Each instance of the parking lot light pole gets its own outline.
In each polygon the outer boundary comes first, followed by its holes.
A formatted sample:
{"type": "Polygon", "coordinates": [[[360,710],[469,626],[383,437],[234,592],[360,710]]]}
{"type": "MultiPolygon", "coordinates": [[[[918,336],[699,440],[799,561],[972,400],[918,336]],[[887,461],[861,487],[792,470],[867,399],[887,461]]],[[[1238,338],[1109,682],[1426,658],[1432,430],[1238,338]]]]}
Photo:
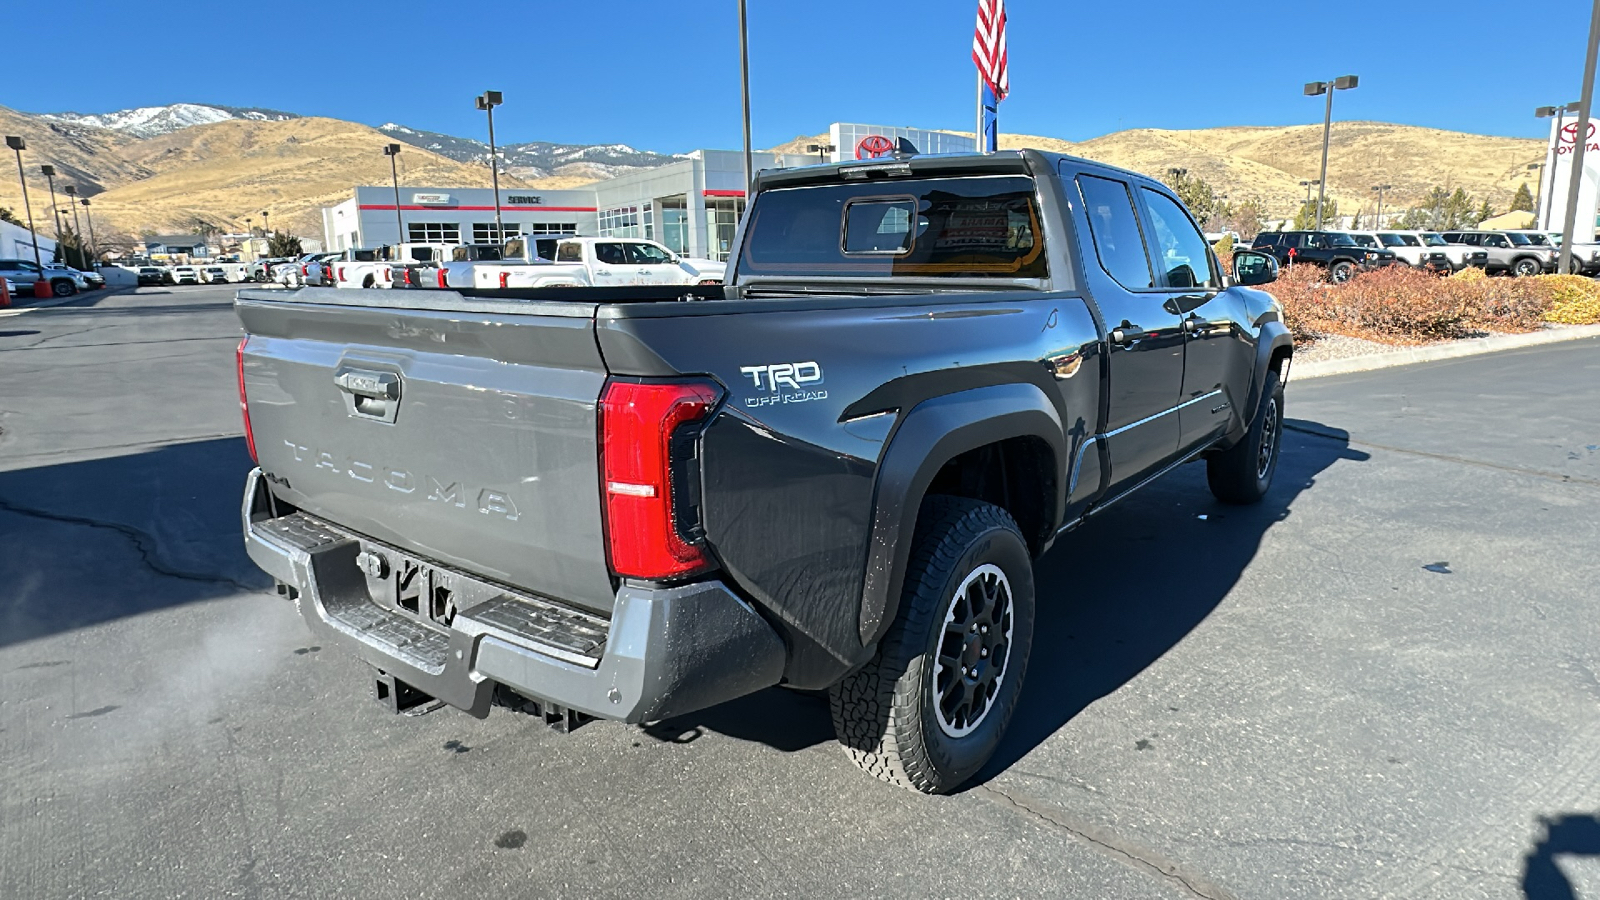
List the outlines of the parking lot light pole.
{"type": "MultiPolygon", "coordinates": [[[[1587,147],[1590,142],[1591,114],[1598,57],[1600,57],[1600,0],[1593,4],[1578,119],[1575,135],[1575,144],[1562,232],[1562,248],[1571,248],[1576,237],[1577,213],[1587,147]]],[[[1559,275],[1571,274],[1572,254],[1564,252],[1560,256],[1559,275]]],[[[1585,240],[1592,239],[1596,223],[1590,221],[1585,224],[1585,240]]]]}
{"type": "MultiPolygon", "coordinates": [[[[36,233],[31,215],[31,205],[27,194],[24,170],[22,160],[22,151],[26,149],[25,140],[20,136],[7,136],[5,140],[7,146],[16,152],[19,177],[29,229],[33,236],[33,246],[36,265],[40,269],[41,279],[36,285],[47,284],[42,277],[42,264],[36,233]]],[[[41,288],[35,287],[37,297],[41,288]]]]}
{"type": "Polygon", "coordinates": [[[746,0],[738,0],[738,22],[739,32],[743,141],[743,172],[746,209],[751,198],[749,195],[752,188],[753,174],[749,80],[746,0]]]}
{"type": "Polygon", "coordinates": [[[1382,211],[1384,194],[1394,188],[1389,184],[1383,184],[1381,185],[1373,186],[1372,190],[1378,194],[1377,209],[1375,216],[1378,230],[1383,228],[1382,219],[1382,211]]]}
{"type": "Polygon", "coordinates": [[[836,146],[831,144],[809,144],[806,148],[807,152],[812,153],[817,153],[819,157],[819,163],[824,163],[828,162],[828,155],[836,150],[836,146]]]}
{"type": "Polygon", "coordinates": [[[397,243],[404,242],[406,237],[402,220],[400,197],[398,190],[398,182],[396,162],[402,146],[397,143],[392,143],[385,146],[384,153],[391,159],[391,170],[393,185],[397,227],[397,243]]]}
{"type": "Polygon", "coordinates": [[[1321,184],[1321,180],[1304,180],[1299,185],[1306,188],[1306,196],[1305,205],[1310,205],[1311,200],[1310,193],[1311,186],[1316,186],[1321,184]]]}
{"type": "Polygon", "coordinates": [[[1325,188],[1331,135],[1331,116],[1334,91],[1354,89],[1359,86],[1359,77],[1354,75],[1339,76],[1330,82],[1317,82],[1307,83],[1304,88],[1304,96],[1319,96],[1326,95],[1325,117],[1321,169],[1320,175],[1315,230],[1322,230],[1326,192],[1325,188]]]}
{"type": "MultiPolygon", "coordinates": [[[[83,244],[81,223],[78,218],[76,205],[77,195],[77,187],[71,184],[64,186],[63,190],[69,197],[68,203],[72,210],[74,225],[73,229],[75,242],[79,255],[79,263],[83,262],[83,244]]],[[[65,263],[65,253],[63,249],[62,254],[65,263]]]]}
{"type": "Polygon", "coordinates": [[[505,239],[503,234],[498,176],[498,167],[499,163],[495,143],[493,123],[493,107],[503,104],[503,94],[499,91],[486,91],[475,98],[476,108],[487,113],[491,172],[494,197],[495,222],[497,241],[503,243],[505,239]]]}
{"type": "Polygon", "coordinates": [[[55,174],[55,170],[53,166],[47,164],[40,167],[41,172],[47,179],[51,193],[53,218],[56,218],[57,225],[56,236],[59,244],[61,238],[59,213],[58,211],[56,194],[53,182],[53,177],[55,174]]]}
{"type": "Polygon", "coordinates": [[[89,226],[91,252],[94,263],[94,267],[97,271],[100,259],[97,240],[93,226],[92,215],[90,208],[90,200],[87,196],[78,201],[84,208],[84,216],[89,226]]]}
{"type": "Polygon", "coordinates": [[[269,212],[262,209],[261,214],[264,223],[263,228],[264,237],[268,240],[268,254],[270,257],[270,242],[271,234],[269,222],[269,212]]]}

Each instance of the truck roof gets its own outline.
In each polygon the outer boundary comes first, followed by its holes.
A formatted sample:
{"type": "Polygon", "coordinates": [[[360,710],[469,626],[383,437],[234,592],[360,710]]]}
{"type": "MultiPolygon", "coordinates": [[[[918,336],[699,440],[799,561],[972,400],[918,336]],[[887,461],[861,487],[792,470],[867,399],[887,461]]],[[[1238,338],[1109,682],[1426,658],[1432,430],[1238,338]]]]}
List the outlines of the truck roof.
{"type": "Polygon", "coordinates": [[[1077,156],[1031,149],[1018,149],[984,153],[925,154],[809,165],[795,168],[761,170],[756,177],[756,191],[815,183],[834,183],[868,179],[880,174],[889,177],[899,176],[944,177],[963,175],[1009,174],[1030,176],[1058,170],[1063,161],[1075,168],[1090,169],[1113,174],[1119,178],[1155,185],[1160,182],[1145,174],[1077,156]]]}

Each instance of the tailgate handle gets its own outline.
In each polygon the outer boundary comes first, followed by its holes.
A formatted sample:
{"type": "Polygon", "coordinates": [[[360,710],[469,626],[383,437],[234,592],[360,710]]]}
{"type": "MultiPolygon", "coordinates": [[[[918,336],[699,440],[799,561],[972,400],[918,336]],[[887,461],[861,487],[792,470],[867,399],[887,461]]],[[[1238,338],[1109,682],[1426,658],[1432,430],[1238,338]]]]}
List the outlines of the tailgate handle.
{"type": "Polygon", "coordinates": [[[400,379],[396,373],[345,367],[339,370],[334,379],[335,385],[350,397],[347,407],[352,414],[392,423],[395,418],[401,390],[400,379]]]}

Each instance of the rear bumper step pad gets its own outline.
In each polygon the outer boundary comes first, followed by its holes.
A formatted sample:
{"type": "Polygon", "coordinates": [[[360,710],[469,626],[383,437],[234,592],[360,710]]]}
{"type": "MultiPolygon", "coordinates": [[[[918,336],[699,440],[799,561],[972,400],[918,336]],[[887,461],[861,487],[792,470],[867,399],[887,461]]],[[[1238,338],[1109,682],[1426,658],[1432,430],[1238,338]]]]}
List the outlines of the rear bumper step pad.
{"type": "MultiPolygon", "coordinates": [[[[242,512],[247,553],[264,571],[295,589],[297,606],[309,627],[321,637],[354,650],[366,662],[429,695],[483,718],[489,712],[497,682],[520,694],[593,716],[630,722],[652,721],[699,709],[776,684],[784,671],[785,649],[777,635],[751,607],[717,580],[664,588],[623,584],[609,620],[455,571],[446,573],[462,605],[447,628],[374,603],[368,576],[356,560],[364,549],[380,545],[303,512],[274,516],[267,484],[258,468],[248,477],[242,512]]],[[[383,552],[410,558],[386,546],[383,552]]]]}

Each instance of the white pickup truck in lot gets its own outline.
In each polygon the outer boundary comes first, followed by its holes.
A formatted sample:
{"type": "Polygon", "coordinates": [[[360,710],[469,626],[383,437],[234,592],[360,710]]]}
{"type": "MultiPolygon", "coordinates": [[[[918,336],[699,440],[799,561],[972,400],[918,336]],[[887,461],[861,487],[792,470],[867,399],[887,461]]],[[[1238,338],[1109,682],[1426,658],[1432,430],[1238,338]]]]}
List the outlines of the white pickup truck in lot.
{"type": "MultiPolygon", "coordinates": [[[[479,289],[504,289],[573,286],[675,285],[709,285],[722,283],[726,264],[712,260],[681,257],[664,246],[651,240],[632,238],[570,237],[557,240],[553,263],[531,258],[477,264],[472,267],[473,287],[479,289]]],[[[512,249],[514,241],[507,244],[508,251],[512,249]]]]}

